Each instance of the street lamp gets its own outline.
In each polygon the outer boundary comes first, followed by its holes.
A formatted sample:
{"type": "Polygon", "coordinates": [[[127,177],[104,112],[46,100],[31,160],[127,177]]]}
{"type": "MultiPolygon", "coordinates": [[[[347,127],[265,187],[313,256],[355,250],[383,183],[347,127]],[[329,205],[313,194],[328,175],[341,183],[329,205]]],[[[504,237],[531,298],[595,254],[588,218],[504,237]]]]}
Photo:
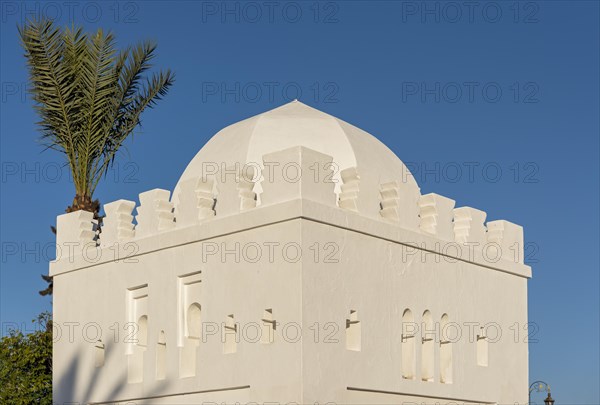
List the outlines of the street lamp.
{"type": "Polygon", "coordinates": [[[554,405],[554,400],[551,396],[551,394],[548,387],[548,395],[546,399],[544,399],[544,401],[545,405],[554,405]]]}
{"type": "Polygon", "coordinates": [[[548,394],[547,398],[545,399],[544,400],[545,405],[554,405],[554,400],[551,396],[550,392],[550,388],[548,384],[542,381],[536,381],[530,385],[529,390],[529,398],[528,405],[531,405],[531,394],[533,391],[540,392],[546,391],[548,394]]]}

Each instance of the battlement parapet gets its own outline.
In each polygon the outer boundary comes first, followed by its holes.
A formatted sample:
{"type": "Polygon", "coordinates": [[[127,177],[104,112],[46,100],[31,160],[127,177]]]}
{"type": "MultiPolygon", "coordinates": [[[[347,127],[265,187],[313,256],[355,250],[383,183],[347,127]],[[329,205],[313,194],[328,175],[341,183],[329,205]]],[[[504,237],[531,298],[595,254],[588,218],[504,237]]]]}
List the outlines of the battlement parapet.
{"type": "Polygon", "coordinates": [[[262,168],[252,166],[228,167],[224,175],[201,176],[181,182],[176,205],[171,199],[170,190],[155,189],[139,194],[139,207],[133,201],[119,200],[104,205],[105,216],[103,220],[102,232],[98,233],[92,213],[79,211],[59,216],[57,220],[57,257],[74,256],[82,253],[83,246],[101,249],[119,243],[123,244],[196,226],[207,226],[211,221],[258,210],[263,213],[282,203],[297,200],[310,201],[339,211],[341,215],[362,217],[444,242],[474,246],[474,250],[480,252],[483,246],[492,244],[502,251],[497,253],[504,259],[523,264],[523,230],[521,226],[502,220],[485,222],[487,214],[483,211],[468,207],[455,208],[455,200],[433,193],[422,195],[415,202],[413,196],[403,192],[404,184],[398,180],[363,188],[360,167],[350,167],[340,171],[342,185],[336,195],[333,171],[334,166],[332,157],[305,147],[299,146],[264,155],[262,168]],[[258,182],[261,190],[259,197],[255,190],[258,182]],[[66,249],[73,244],[78,245],[76,249],[66,249]],[[371,215],[374,211],[379,213],[375,219],[371,215]],[[134,208],[138,212],[134,220],[134,208]]]}

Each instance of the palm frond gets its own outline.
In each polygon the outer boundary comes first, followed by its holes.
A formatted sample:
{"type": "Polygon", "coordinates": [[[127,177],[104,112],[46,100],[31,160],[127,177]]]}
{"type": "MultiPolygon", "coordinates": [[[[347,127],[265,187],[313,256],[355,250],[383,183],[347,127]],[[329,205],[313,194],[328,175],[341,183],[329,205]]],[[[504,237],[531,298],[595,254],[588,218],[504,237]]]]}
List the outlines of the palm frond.
{"type": "Polygon", "coordinates": [[[153,75],[152,79],[147,79],[146,83],[131,102],[123,116],[118,119],[116,127],[118,128],[104,144],[104,153],[103,165],[98,167],[97,171],[93,174],[96,180],[92,187],[92,191],[96,187],[102,174],[106,172],[115,158],[117,152],[120,148],[125,140],[141,122],[141,116],[146,108],[152,108],[167,94],[175,79],[174,75],[169,69],[168,71],[153,75]]]}
{"type": "Polygon", "coordinates": [[[52,22],[48,20],[41,20],[37,22],[32,22],[19,30],[29,67],[31,87],[30,91],[36,104],[36,109],[41,119],[40,124],[43,139],[49,144],[64,150],[70,163],[74,162],[76,155],[74,147],[75,130],[73,120],[77,114],[79,98],[73,96],[77,88],[76,84],[72,78],[71,64],[63,63],[63,58],[65,51],[65,43],[61,30],[53,26],[52,22]]]}
{"type": "MultiPolygon", "coordinates": [[[[82,135],[79,139],[78,148],[78,155],[82,162],[79,166],[80,176],[89,179],[96,161],[101,157],[105,135],[106,122],[110,120],[107,114],[110,110],[112,96],[115,88],[116,80],[114,65],[114,38],[111,34],[105,35],[101,30],[88,42],[87,53],[82,66],[82,97],[83,111],[85,116],[82,129],[82,135]]],[[[86,185],[86,194],[90,194],[90,181],[86,185]]]]}
{"type": "Polygon", "coordinates": [[[84,33],[81,28],[61,29],[50,20],[42,19],[27,22],[19,31],[29,70],[31,92],[40,121],[41,138],[47,148],[64,153],[71,170],[77,196],[91,198],[92,194],[125,140],[141,122],[141,116],[144,110],[163,98],[173,84],[174,76],[170,71],[162,72],[147,79],[144,74],[152,67],[151,63],[155,56],[156,43],[144,42],[117,52],[113,34],[99,30],[93,34],[84,33]]]}

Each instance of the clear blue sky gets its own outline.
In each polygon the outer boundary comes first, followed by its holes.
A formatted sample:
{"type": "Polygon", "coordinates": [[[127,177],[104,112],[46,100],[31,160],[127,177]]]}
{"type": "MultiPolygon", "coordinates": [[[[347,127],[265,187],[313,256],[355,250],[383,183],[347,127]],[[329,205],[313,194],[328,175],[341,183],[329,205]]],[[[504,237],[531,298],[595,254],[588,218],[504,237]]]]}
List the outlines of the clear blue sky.
{"type": "Polygon", "coordinates": [[[600,404],[599,389],[599,6],[597,1],[477,2],[471,7],[463,3],[391,1],[297,2],[194,2],[190,1],[72,2],[2,2],[1,20],[1,227],[2,255],[0,312],[2,324],[27,322],[51,306],[49,299],[36,295],[44,285],[39,275],[47,271],[53,237],[48,228],[72,200],[73,190],[66,171],[60,169],[61,156],[37,145],[36,119],[26,89],[26,73],[15,27],[28,15],[44,12],[66,24],[70,18],[90,29],[100,26],[114,31],[122,45],[151,37],[159,43],[157,66],[173,68],[178,80],[165,101],[145,116],[143,129],[130,144],[96,194],[104,203],[121,198],[136,200],[138,193],[156,187],[172,189],[189,160],[216,131],[229,124],[277,106],[295,98],[367,130],[387,144],[406,163],[414,168],[423,193],[435,192],[488,212],[488,219],[506,219],[524,226],[534,278],[529,281],[529,318],[539,326],[536,343],[530,343],[530,381],[541,379],[551,384],[558,403],[600,404]]]}

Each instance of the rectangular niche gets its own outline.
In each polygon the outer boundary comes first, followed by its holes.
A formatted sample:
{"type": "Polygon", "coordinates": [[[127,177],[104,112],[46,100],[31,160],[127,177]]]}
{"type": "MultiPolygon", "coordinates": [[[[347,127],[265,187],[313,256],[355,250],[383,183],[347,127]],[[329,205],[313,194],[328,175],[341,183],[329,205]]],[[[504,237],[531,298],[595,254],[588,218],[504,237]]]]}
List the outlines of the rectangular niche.
{"type": "Polygon", "coordinates": [[[104,366],[105,360],[105,346],[100,339],[94,344],[95,366],[96,368],[104,366]]]}
{"type": "Polygon", "coordinates": [[[483,328],[481,328],[480,332],[477,336],[477,362],[478,366],[488,367],[488,349],[489,351],[488,343],[488,339],[484,333],[483,328]]]}
{"type": "Polygon", "coordinates": [[[147,348],[148,334],[148,284],[135,287],[127,290],[127,318],[128,322],[126,326],[126,353],[128,357],[128,383],[139,383],[143,381],[144,367],[144,359],[147,348]]]}
{"type": "Polygon", "coordinates": [[[166,337],[165,332],[161,330],[159,333],[157,343],[155,357],[156,355],[156,379],[159,380],[165,379],[166,375],[167,356],[167,352],[166,337]]]}
{"type": "Polygon", "coordinates": [[[356,310],[350,310],[350,314],[348,319],[346,319],[346,346],[347,350],[354,351],[361,351],[361,324],[358,319],[358,315],[356,310]]]}
{"type": "Polygon", "coordinates": [[[236,353],[237,349],[238,331],[237,325],[233,314],[231,314],[226,317],[226,320],[223,326],[223,335],[224,333],[223,342],[223,354],[229,354],[236,353]]]}
{"type": "Polygon", "coordinates": [[[201,271],[190,273],[178,277],[178,299],[177,303],[178,311],[177,323],[178,327],[178,346],[180,347],[179,354],[179,374],[180,378],[194,377],[197,372],[197,364],[198,348],[200,344],[202,336],[202,309],[200,301],[202,294],[201,286],[202,288],[201,271]]]}
{"type": "Polygon", "coordinates": [[[274,339],[274,335],[276,326],[276,322],[273,317],[273,309],[266,309],[263,313],[263,317],[261,320],[262,324],[261,337],[261,343],[268,344],[273,343],[274,339]]]}

